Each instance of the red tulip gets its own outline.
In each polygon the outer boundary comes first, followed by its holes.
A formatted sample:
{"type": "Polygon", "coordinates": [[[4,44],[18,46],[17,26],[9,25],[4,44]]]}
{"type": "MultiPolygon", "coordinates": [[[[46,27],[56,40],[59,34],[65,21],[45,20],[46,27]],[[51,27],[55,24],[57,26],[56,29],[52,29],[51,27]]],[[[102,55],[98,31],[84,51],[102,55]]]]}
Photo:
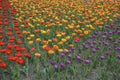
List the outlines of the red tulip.
{"type": "Polygon", "coordinates": [[[7,48],[12,49],[13,47],[13,45],[12,44],[9,44],[8,43],[7,48]]]}
{"type": "Polygon", "coordinates": [[[34,52],[35,50],[35,48],[31,48],[31,50],[29,51],[34,52]]]}
{"type": "Polygon", "coordinates": [[[28,58],[30,58],[30,54],[26,52],[25,54],[24,52],[24,56],[28,58]]]}
{"type": "Polygon", "coordinates": [[[23,53],[17,52],[15,56],[18,57],[22,57],[24,55],[22,54],[23,53]]]}
{"type": "Polygon", "coordinates": [[[5,54],[10,55],[12,52],[12,50],[7,50],[6,49],[5,54]]]}
{"type": "Polygon", "coordinates": [[[12,36],[14,34],[11,32],[7,32],[8,37],[9,36],[12,36]]]}
{"type": "Polygon", "coordinates": [[[2,37],[4,36],[0,35],[0,39],[4,38],[2,37]]]}
{"type": "Polygon", "coordinates": [[[4,46],[5,44],[5,42],[1,41],[0,42],[0,46],[4,46]]]}
{"type": "Polygon", "coordinates": [[[15,61],[17,60],[17,57],[13,56],[9,56],[8,59],[8,60],[15,61]]]}
{"type": "Polygon", "coordinates": [[[24,51],[27,49],[24,47],[22,47],[21,50],[24,51]]]}
{"type": "Polygon", "coordinates": [[[23,63],[24,65],[24,60],[22,59],[17,59],[16,61],[17,63],[22,65],[23,63]]]}
{"type": "Polygon", "coordinates": [[[13,28],[8,27],[10,28],[8,28],[6,29],[11,31],[12,29],[13,28]]]}
{"type": "Polygon", "coordinates": [[[6,68],[7,64],[6,66],[6,63],[2,62],[1,64],[0,62],[0,67],[2,68],[6,68]]]}
{"type": "Polygon", "coordinates": [[[21,40],[17,40],[17,44],[22,44],[22,41],[21,40]]]}

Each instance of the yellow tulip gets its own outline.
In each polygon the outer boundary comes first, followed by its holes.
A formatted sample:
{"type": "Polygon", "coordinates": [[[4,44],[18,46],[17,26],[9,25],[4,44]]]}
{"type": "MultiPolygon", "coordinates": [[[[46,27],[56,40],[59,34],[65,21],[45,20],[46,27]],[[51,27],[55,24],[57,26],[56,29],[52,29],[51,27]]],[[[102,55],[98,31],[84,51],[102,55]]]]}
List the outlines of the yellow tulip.
{"type": "Polygon", "coordinates": [[[32,44],[33,44],[33,41],[32,40],[27,43],[32,44]]]}
{"type": "Polygon", "coordinates": [[[61,37],[61,34],[58,34],[55,36],[60,37],[61,37]]]}
{"type": "Polygon", "coordinates": [[[40,57],[42,55],[40,53],[36,53],[34,54],[36,57],[40,57]]]}
{"type": "Polygon", "coordinates": [[[70,38],[70,36],[67,36],[66,39],[69,40],[70,38]]]}
{"type": "Polygon", "coordinates": [[[86,35],[90,33],[88,31],[84,31],[85,36],[86,35]]]}
{"type": "Polygon", "coordinates": [[[64,43],[61,41],[57,43],[59,44],[57,45],[62,45],[64,43]]]}
{"type": "Polygon", "coordinates": [[[66,42],[67,40],[63,38],[62,41],[62,42],[66,42]]]}
{"type": "Polygon", "coordinates": [[[54,54],[54,51],[53,50],[49,50],[48,53],[49,54],[54,54]]]}
{"type": "Polygon", "coordinates": [[[64,49],[59,49],[57,50],[61,53],[63,50],[64,49]]]}
{"type": "Polygon", "coordinates": [[[30,36],[32,39],[35,35],[34,34],[30,34],[30,36]]]}
{"type": "Polygon", "coordinates": [[[31,40],[31,37],[27,37],[27,40],[31,40]]]}
{"type": "Polygon", "coordinates": [[[36,38],[36,42],[40,42],[42,40],[40,38],[36,38]]]}

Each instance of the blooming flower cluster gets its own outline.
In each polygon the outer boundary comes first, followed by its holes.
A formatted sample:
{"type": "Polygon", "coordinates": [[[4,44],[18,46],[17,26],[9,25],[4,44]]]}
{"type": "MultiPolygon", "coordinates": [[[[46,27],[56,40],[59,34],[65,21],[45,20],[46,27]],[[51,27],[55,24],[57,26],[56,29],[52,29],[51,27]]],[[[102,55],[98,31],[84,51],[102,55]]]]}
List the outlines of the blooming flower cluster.
{"type": "Polygon", "coordinates": [[[22,38],[23,40],[23,36],[20,30],[18,22],[16,19],[15,17],[14,19],[14,13],[16,12],[15,9],[11,8],[11,7],[10,3],[6,0],[2,1],[4,0],[0,0],[0,67],[5,68],[6,68],[8,62],[10,61],[14,61],[18,63],[19,64],[24,64],[24,60],[23,57],[29,58],[31,57],[29,53],[28,53],[26,48],[23,43],[22,38]],[[8,15],[8,10],[11,13],[9,14],[8,15]]]}

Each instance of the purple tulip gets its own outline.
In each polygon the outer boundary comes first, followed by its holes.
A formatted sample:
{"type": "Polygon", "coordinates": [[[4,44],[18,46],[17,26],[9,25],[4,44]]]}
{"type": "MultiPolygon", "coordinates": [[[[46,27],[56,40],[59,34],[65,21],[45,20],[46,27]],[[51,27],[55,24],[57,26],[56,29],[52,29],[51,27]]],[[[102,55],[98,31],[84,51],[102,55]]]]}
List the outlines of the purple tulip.
{"type": "Polygon", "coordinates": [[[67,64],[71,64],[71,61],[69,60],[66,61],[67,64]]]}
{"type": "Polygon", "coordinates": [[[114,32],[109,32],[110,35],[114,34],[112,33],[114,32]]]}
{"type": "Polygon", "coordinates": [[[58,65],[55,64],[54,67],[55,71],[56,70],[58,69],[58,65]]]}
{"type": "Polygon", "coordinates": [[[61,67],[65,67],[65,65],[62,61],[60,64],[61,67]]]}
{"type": "Polygon", "coordinates": [[[92,52],[95,53],[96,53],[96,49],[93,49],[92,52]]]}
{"type": "Polygon", "coordinates": [[[105,59],[105,56],[100,56],[100,59],[103,60],[105,59]]]}
{"type": "Polygon", "coordinates": [[[88,58],[92,58],[92,55],[88,55],[88,58]]]}
{"type": "Polygon", "coordinates": [[[110,26],[108,25],[106,25],[105,28],[110,28],[110,26]]]}
{"type": "Polygon", "coordinates": [[[65,49],[64,51],[63,49],[62,53],[66,53],[65,49]]]}
{"type": "Polygon", "coordinates": [[[100,50],[101,48],[102,47],[97,47],[97,50],[100,50]]]}
{"type": "Polygon", "coordinates": [[[82,43],[82,46],[85,46],[85,43],[82,43]]]}
{"type": "Polygon", "coordinates": [[[120,35],[120,29],[118,32],[118,35],[120,35]]]}
{"type": "Polygon", "coordinates": [[[90,47],[86,45],[85,48],[88,49],[90,47]]]}
{"type": "Polygon", "coordinates": [[[52,65],[54,65],[54,61],[53,60],[49,60],[49,63],[52,65]]]}
{"type": "Polygon", "coordinates": [[[107,42],[103,42],[104,45],[107,46],[108,46],[108,43],[107,42]]]}
{"type": "Polygon", "coordinates": [[[89,40],[86,41],[88,42],[86,43],[91,44],[91,41],[89,40]]]}
{"type": "Polygon", "coordinates": [[[110,52],[108,51],[105,53],[108,55],[110,55],[110,52]]]}
{"type": "Polygon", "coordinates": [[[107,36],[103,35],[102,38],[105,39],[106,37],[107,36]]]}
{"type": "Polygon", "coordinates": [[[118,55],[117,58],[120,59],[120,55],[118,55]]]}
{"type": "Polygon", "coordinates": [[[96,44],[96,41],[94,39],[93,44],[96,44]]]}
{"type": "Polygon", "coordinates": [[[112,50],[112,47],[109,47],[109,50],[112,50]]]}
{"type": "Polygon", "coordinates": [[[61,53],[61,56],[64,57],[65,55],[65,53],[61,53]]]}
{"type": "Polygon", "coordinates": [[[71,50],[74,51],[75,49],[73,46],[71,50]]]}
{"type": "Polygon", "coordinates": [[[108,37],[109,40],[112,40],[112,37],[108,37]]]}
{"type": "Polygon", "coordinates": [[[89,64],[90,62],[90,60],[84,60],[85,64],[89,64]]]}
{"type": "Polygon", "coordinates": [[[120,51],[120,47],[118,47],[114,49],[118,50],[116,51],[120,51]]]}
{"type": "Polygon", "coordinates": [[[120,39],[119,38],[118,43],[120,43],[120,39]]]}
{"type": "Polygon", "coordinates": [[[117,45],[119,43],[115,42],[114,41],[113,45],[117,45]]]}
{"type": "Polygon", "coordinates": [[[94,48],[94,45],[92,44],[89,46],[92,48],[94,48]]]}
{"type": "Polygon", "coordinates": [[[77,61],[78,60],[82,60],[82,59],[80,56],[76,56],[77,61]]]}
{"type": "Polygon", "coordinates": [[[106,32],[102,33],[105,35],[108,33],[106,32]]]}
{"type": "Polygon", "coordinates": [[[99,44],[102,44],[102,41],[98,41],[99,44]]]}
{"type": "Polygon", "coordinates": [[[67,54],[68,58],[71,58],[71,54],[67,54]]]}

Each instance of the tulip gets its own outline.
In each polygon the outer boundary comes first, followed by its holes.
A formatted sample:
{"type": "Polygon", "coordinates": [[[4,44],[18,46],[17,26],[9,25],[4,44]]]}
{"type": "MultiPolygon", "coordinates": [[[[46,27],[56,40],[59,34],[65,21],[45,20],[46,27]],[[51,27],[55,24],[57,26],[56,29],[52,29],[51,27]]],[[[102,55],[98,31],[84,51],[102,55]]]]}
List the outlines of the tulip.
{"type": "Polygon", "coordinates": [[[40,57],[41,55],[41,54],[36,52],[34,55],[37,57],[40,57]]]}

